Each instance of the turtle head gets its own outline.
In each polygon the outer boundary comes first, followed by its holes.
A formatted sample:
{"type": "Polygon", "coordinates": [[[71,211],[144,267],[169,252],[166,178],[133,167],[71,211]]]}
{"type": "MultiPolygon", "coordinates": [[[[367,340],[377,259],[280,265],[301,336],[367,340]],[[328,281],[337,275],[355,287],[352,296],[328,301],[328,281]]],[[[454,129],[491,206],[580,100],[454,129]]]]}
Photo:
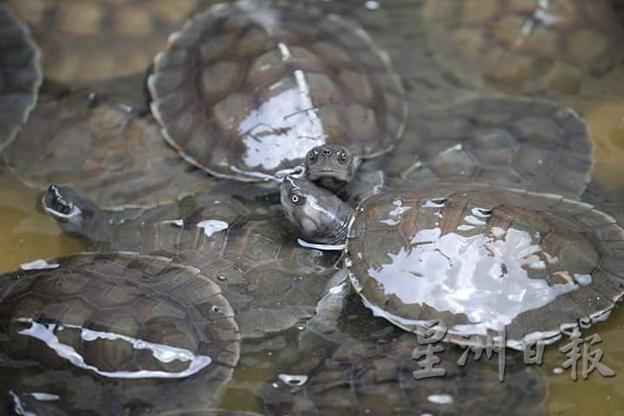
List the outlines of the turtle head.
{"type": "Polygon", "coordinates": [[[42,202],[43,208],[48,215],[55,219],[63,231],[70,234],[85,238],[92,241],[100,241],[104,238],[106,234],[104,229],[108,223],[106,215],[97,205],[88,199],[80,195],[73,189],[69,187],[63,187],[51,184],[44,195],[42,202]]]}
{"type": "Polygon", "coordinates": [[[346,183],[350,182],[354,174],[354,157],[346,147],[332,144],[326,144],[312,148],[306,155],[305,166],[306,177],[310,180],[325,188],[335,191],[343,187],[346,183]]]}
{"type": "Polygon", "coordinates": [[[330,191],[319,187],[307,180],[294,178],[288,175],[284,180],[281,186],[281,204],[289,221],[298,229],[302,238],[308,242],[326,244],[341,244],[345,242],[350,220],[353,212],[351,208],[330,191]]]}

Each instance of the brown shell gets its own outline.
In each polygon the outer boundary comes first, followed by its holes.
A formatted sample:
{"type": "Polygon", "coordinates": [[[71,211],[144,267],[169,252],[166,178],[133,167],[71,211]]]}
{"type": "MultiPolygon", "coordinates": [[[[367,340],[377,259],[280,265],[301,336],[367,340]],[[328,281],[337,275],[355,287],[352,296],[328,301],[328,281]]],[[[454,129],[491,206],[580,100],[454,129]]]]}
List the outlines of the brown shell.
{"type": "MultiPolygon", "coordinates": [[[[418,343],[415,335],[395,332],[390,336],[341,343],[334,352],[319,357],[320,365],[311,371],[305,373],[308,378],[303,386],[291,385],[279,382],[262,390],[261,395],[266,414],[319,416],[328,415],[356,416],[367,415],[388,415],[405,416],[433,414],[449,416],[482,415],[537,416],[545,413],[546,381],[537,369],[523,364],[521,355],[506,354],[505,383],[498,381],[497,358],[472,361],[472,353],[464,368],[457,364],[463,352],[459,349],[446,347],[443,352],[435,353],[441,362],[434,367],[446,370],[445,376],[417,379],[413,376],[413,372],[421,369],[419,361],[412,358],[414,350],[425,350],[428,346],[418,343]]],[[[358,319],[367,321],[371,327],[372,317],[356,315],[358,319]]],[[[311,360],[310,354],[300,354],[300,362],[311,360]]],[[[296,369],[286,369],[286,374],[302,374],[296,369]]],[[[388,327],[375,333],[388,333],[388,327]]],[[[317,348],[312,354],[320,354],[317,348]]]]}
{"type": "Polygon", "coordinates": [[[576,199],[584,190],[590,179],[590,172],[593,166],[592,143],[585,123],[573,110],[545,100],[506,97],[502,98],[479,97],[462,101],[456,104],[411,116],[410,140],[404,140],[399,143],[388,164],[388,170],[416,183],[426,183],[440,179],[487,183],[539,192],[550,192],[576,199]]]}
{"type": "Polygon", "coordinates": [[[405,112],[401,81],[391,68],[388,56],[377,50],[371,39],[359,26],[333,15],[326,16],[319,12],[291,5],[274,5],[261,1],[243,1],[230,5],[216,6],[192,18],[181,31],[171,37],[168,49],[156,57],[154,73],[148,82],[153,100],[152,111],[161,124],[168,141],[187,161],[216,175],[249,181],[270,177],[299,165],[310,148],[325,142],[345,145],[356,155],[367,158],[389,151],[401,134],[405,112]]]}
{"type": "Polygon", "coordinates": [[[425,5],[424,12],[428,36],[436,56],[443,65],[459,77],[479,86],[492,86],[503,91],[533,93],[545,91],[576,92],[583,78],[602,75],[624,57],[621,46],[624,36],[621,23],[610,0],[549,0],[544,6],[536,0],[428,0],[425,5]]]}
{"type": "Polygon", "coordinates": [[[99,81],[143,72],[147,70],[155,53],[164,47],[169,34],[183,23],[185,18],[196,10],[199,0],[9,0],[8,2],[18,16],[28,23],[32,29],[35,38],[42,48],[45,78],[63,82],[99,81]]]}
{"type": "Polygon", "coordinates": [[[38,266],[32,265],[0,277],[0,368],[2,373],[0,407],[7,410],[8,390],[17,393],[43,392],[59,396],[52,404],[71,414],[91,411],[103,415],[120,415],[130,411],[140,413],[197,407],[211,407],[216,405],[224,386],[231,378],[240,354],[240,338],[232,309],[214,282],[194,268],[180,265],[162,257],[142,256],[130,253],[87,254],[59,258],[38,266]]]}
{"type": "Polygon", "coordinates": [[[266,209],[266,202],[243,204],[220,192],[212,191],[183,199],[179,202],[148,209],[110,212],[111,240],[94,248],[98,249],[129,250],[161,254],[218,276],[217,282],[234,308],[243,338],[258,338],[294,327],[314,315],[316,306],[323,294],[328,280],[335,272],[340,253],[335,251],[323,252],[302,247],[297,242],[294,229],[290,226],[279,205],[266,209]]]}
{"type": "Polygon", "coordinates": [[[142,207],[171,202],[211,186],[214,181],[208,176],[184,163],[165,143],[156,122],[149,116],[141,117],[128,107],[107,102],[87,93],[81,92],[59,98],[43,97],[16,141],[5,150],[3,158],[10,170],[28,185],[36,189],[44,190],[52,183],[71,186],[83,193],[103,208],[142,207]]]}
{"type": "Polygon", "coordinates": [[[605,319],[616,302],[624,293],[624,230],[609,216],[586,204],[565,199],[559,196],[473,185],[432,184],[418,189],[410,188],[382,193],[368,199],[360,207],[351,227],[348,244],[351,280],[365,302],[375,313],[408,330],[421,332],[423,321],[440,319],[448,327],[447,340],[461,344],[478,342],[476,337],[495,334],[505,326],[508,347],[523,349],[527,341],[541,339],[550,344],[561,337],[561,331],[581,325],[586,326],[605,319]]]}
{"type": "Polygon", "coordinates": [[[0,151],[13,141],[17,133],[28,117],[37,100],[38,90],[42,80],[39,51],[31,37],[28,29],[16,21],[5,5],[0,4],[0,151]]]}

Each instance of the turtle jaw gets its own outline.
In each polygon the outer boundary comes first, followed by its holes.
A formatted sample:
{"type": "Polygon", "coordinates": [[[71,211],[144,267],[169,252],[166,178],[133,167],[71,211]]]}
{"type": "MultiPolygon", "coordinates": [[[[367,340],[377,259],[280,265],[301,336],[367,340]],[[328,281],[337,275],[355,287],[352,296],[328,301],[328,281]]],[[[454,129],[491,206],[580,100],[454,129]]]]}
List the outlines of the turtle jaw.
{"type": "Polygon", "coordinates": [[[52,184],[45,193],[42,200],[43,209],[56,220],[63,223],[71,221],[71,219],[81,215],[81,209],[68,199],[64,195],[63,189],[56,185],[52,184]]]}

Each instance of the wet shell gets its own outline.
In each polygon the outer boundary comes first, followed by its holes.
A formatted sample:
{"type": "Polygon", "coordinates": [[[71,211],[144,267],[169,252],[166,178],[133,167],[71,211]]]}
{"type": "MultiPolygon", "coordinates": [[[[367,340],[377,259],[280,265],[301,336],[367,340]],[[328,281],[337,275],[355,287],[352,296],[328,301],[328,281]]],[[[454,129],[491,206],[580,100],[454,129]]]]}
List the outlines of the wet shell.
{"type": "Polygon", "coordinates": [[[268,209],[265,202],[244,204],[223,193],[213,191],[186,198],[178,202],[149,209],[116,211],[109,212],[109,235],[99,237],[105,241],[92,245],[95,250],[138,250],[143,253],[158,253],[217,276],[216,281],[235,310],[243,338],[258,338],[294,327],[314,315],[316,305],[324,292],[327,281],[335,272],[339,253],[313,250],[302,247],[292,238],[294,234],[279,205],[268,209]]]}
{"type": "Polygon", "coordinates": [[[33,41],[27,28],[17,22],[9,11],[4,5],[0,4],[0,151],[14,139],[16,134],[27,119],[37,100],[38,90],[42,80],[42,75],[39,60],[39,51],[33,41]]]}
{"type": "Polygon", "coordinates": [[[230,5],[216,6],[192,18],[181,31],[171,37],[168,49],[155,58],[155,70],[148,82],[153,100],[152,111],[161,124],[168,141],[187,161],[216,175],[249,181],[275,176],[300,164],[309,149],[324,142],[343,144],[359,157],[370,158],[389,151],[401,135],[405,111],[401,81],[391,68],[388,55],[377,50],[368,35],[358,26],[334,15],[324,15],[318,11],[257,1],[243,1],[230,5]]]}
{"type": "Polygon", "coordinates": [[[453,105],[414,115],[411,121],[410,140],[402,140],[390,157],[387,170],[418,184],[431,182],[437,179],[458,180],[487,183],[539,192],[550,192],[573,198],[579,197],[590,180],[590,172],[593,166],[592,143],[585,123],[574,111],[545,100],[504,97],[500,98],[481,97],[462,101],[453,105]]]}
{"type": "Polygon", "coordinates": [[[45,190],[50,183],[72,186],[105,208],[142,207],[171,202],[209,187],[214,181],[206,175],[187,165],[164,143],[158,125],[150,116],[142,117],[128,107],[108,102],[88,93],[80,92],[60,98],[42,97],[29,122],[19,134],[18,139],[4,151],[3,159],[11,171],[30,187],[45,190]]]}
{"type": "Polygon", "coordinates": [[[439,61],[457,76],[477,86],[492,86],[504,91],[531,93],[550,91],[573,93],[578,91],[581,81],[588,77],[599,77],[621,61],[624,56],[621,46],[624,36],[621,23],[616,14],[612,2],[608,0],[587,1],[581,0],[471,0],[459,2],[454,0],[427,0],[424,10],[424,18],[432,47],[439,61]]]}
{"type": "Polygon", "coordinates": [[[167,258],[144,256],[128,253],[78,254],[46,262],[41,261],[22,266],[21,270],[0,277],[0,368],[3,375],[0,381],[0,406],[7,410],[10,390],[16,396],[38,392],[56,398],[49,404],[72,414],[88,411],[119,416],[130,411],[138,413],[183,409],[188,405],[211,407],[216,405],[224,386],[230,379],[239,357],[240,338],[232,309],[216,284],[196,269],[176,264],[167,258]]]}
{"type": "Polygon", "coordinates": [[[98,81],[145,72],[150,65],[154,55],[163,48],[170,33],[182,24],[185,18],[196,10],[199,0],[193,0],[9,0],[8,2],[18,16],[26,21],[32,29],[35,38],[42,48],[45,77],[56,81],[76,83],[87,81],[98,81]]]}
{"type": "MultiPolygon", "coordinates": [[[[473,415],[541,415],[545,413],[546,381],[539,371],[522,363],[522,357],[508,353],[506,359],[504,384],[498,380],[496,354],[489,360],[473,361],[472,353],[462,368],[457,363],[463,353],[460,349],[446,347],[444,351],[436,354],[440,361],[435,367],[446,371],[445,376],[417,379],[412,373],[421,369],[418,360],[412,359],[414,350],[426,350],[427,346],[418,343],[415,335],[394,333],[390,336],[343,343],[332,353],[321,356],[321,363],[313,370],[306,373],[305,382],[301,384],[278,382],[263,390],[261,395],[266,414],[317,415],[331,415],[338,414],[346,416],[373,415],[448,415],[452,416],[473,415]]],[[[291,380],[297,381],[298,368],[285,370],[291,380]]],[[[371,316],[357,316],[373,325],[371,316]]],[[[301,355],[301,360],[310,360],[310,355],[301,355]]],[[[388,327],[375,333],[388,333],[388,327]]]]}
{"type": "Polygon", "coordinates": [[[374,313],[407,330],[420,332],[424,320],[440,320],[448,327],[447,340],[461,344],[473,343],[505,328],[507,346],[523,350],[526,343],[540,339],[550,344],[560,338],[562,331],[580,325],[584,327],[607,318],[614,304],[624,294],[624,231],[613,218],[585,204],[557,196],[473,185],[467,186],[433,184],[417,190],[399,190],[382,193],[368,199],[359,208],[350,230],[348,245],[351,282],[374,313]]]}

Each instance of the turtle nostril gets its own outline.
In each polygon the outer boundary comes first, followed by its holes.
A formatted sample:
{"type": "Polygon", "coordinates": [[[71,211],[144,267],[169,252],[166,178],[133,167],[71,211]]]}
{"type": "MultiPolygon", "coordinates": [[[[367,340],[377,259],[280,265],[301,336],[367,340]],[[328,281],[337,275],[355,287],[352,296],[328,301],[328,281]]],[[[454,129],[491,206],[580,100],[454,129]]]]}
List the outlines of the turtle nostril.
{"type": "Polygon", "coordinates": [[[323,149],[322,153],[323,155],[328,157],[331,156],[332,153],[330,149],[324,148],[326,149],[323,149]]]}

